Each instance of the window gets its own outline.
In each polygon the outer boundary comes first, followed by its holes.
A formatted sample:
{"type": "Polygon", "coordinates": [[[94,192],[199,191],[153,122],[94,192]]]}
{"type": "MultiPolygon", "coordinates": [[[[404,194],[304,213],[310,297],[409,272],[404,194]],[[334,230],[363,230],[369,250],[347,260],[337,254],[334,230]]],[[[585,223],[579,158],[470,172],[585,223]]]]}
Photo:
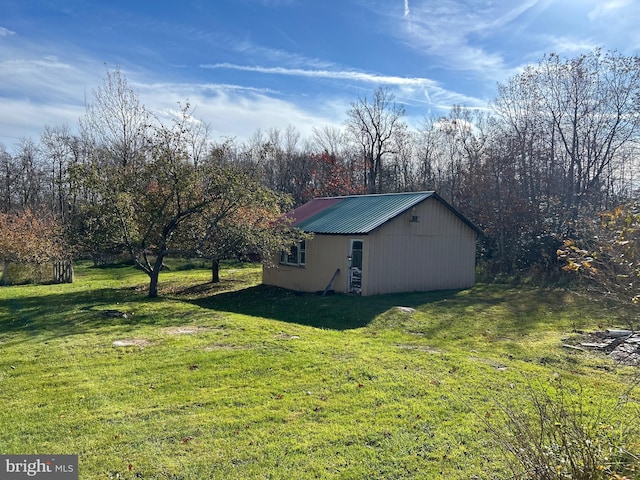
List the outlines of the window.
{"type": "Polygon", "coordinates": [[[302,241],[296,245],[291,247],[289,251],[282,250],[280,254],[280,263],[289,265],[302,266],[306,265],[306,242],[302,241]]]}

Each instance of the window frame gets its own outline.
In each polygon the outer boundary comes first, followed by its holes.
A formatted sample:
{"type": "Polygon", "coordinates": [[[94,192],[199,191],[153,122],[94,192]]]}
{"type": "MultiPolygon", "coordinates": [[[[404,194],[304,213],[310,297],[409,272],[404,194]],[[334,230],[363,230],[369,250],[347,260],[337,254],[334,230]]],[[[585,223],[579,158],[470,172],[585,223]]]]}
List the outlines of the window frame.
{"type": "Polygon", "coordinates": [[[302,240],[295,245],[291,247],[290,251],[285,250],[281,250],[278,263],[291,266],[304,267],[306,266],[306,241],[302,240]]]}

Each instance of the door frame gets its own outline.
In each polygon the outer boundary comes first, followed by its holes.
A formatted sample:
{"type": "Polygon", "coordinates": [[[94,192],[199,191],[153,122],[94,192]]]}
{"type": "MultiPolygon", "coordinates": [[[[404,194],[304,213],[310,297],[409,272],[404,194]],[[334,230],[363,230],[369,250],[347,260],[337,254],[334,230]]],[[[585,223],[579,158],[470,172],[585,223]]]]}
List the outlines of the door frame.
{"type": "Polygon", "coordinates": [[[348,260],[347,293],[351,293],[360,295],[362,292],[363,264],[364,256],[364,240],[355,238],[356,239],[350,239],[348,260]],[[359,242],[361,246],[360,253],[360,265],[354,265],[354,243],[359,242]]]}

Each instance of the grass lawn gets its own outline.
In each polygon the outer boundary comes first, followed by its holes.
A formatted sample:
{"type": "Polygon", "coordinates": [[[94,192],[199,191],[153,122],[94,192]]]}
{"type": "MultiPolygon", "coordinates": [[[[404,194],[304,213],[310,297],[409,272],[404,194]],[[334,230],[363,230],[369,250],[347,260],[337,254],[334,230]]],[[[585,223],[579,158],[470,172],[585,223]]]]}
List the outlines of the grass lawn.
{"type": "Polygon", "coordinates": [[[259,266],[224,265],[221,284],[208,284],[210,272],[199,269],[162,272],[159,299],[146,299],[147,276],[130,267],[102,269],[79,265],[74,285],[1,287],[0,301],[0,454],[79,454],[80,479],[292,479],[509,478],[502,455],[486,425],[500,418],[500,405],[526,403],[527,391],[546,389],[560,381],[583,399],[586,413],[626,414],[613,406],[625,394],[629,409],[637,404],[627,388],[635,379],[635,369],[618,367],[604,355],[561,347],[581,330],[625,326],[614,314],[565,290],[483,284],[466,291],[399,294],[370,297],[301,295],[261,285],[259,266]],[[125,313],[127,318],[108,315],[109,310],[125,313]]]}

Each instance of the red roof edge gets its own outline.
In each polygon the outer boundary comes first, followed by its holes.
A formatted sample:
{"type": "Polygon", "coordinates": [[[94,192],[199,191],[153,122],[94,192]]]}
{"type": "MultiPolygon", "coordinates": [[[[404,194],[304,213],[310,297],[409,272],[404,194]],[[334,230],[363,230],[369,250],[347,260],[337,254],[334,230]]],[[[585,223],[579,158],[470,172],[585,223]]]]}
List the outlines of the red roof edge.
{"type": "Polygon", "coordinates": [[[292,226],[296,226],[303,221],[315,215],[337,203],[343,200],[343,198],[335,197],[330,198],[315,198],[297,208],[285,215],[287,218],[292,220],[292,226]]]}

